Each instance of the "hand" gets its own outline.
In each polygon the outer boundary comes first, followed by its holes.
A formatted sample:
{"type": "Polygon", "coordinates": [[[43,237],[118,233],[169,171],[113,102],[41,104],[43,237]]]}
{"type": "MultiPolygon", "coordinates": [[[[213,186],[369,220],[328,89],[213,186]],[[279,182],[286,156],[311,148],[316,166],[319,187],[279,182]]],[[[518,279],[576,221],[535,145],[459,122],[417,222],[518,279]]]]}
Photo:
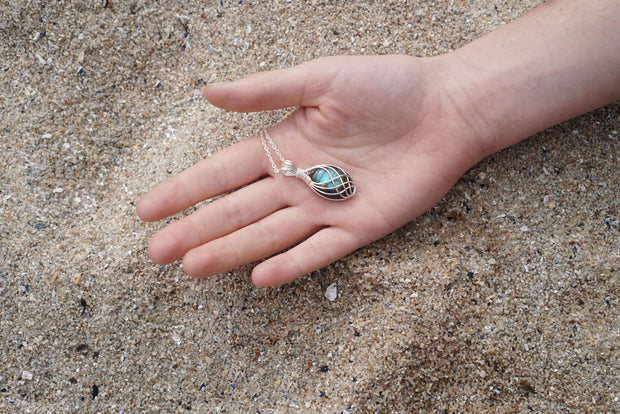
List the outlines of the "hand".
{"type": "Polygon", "coordinates": [[[612,101],[620,97],[619,4],[615,0],[546,2],[531,13],[447,55],[423,59],[401,56],[324,58],[285,70],[256,74],[233,83],[211,85],[204,90],[207,100],[220,107],[238,111],[258,111],[297,106],[297,111],[269,131],[284,156],[302,168],[328,163],[340,166],[351,174],[357,186],[357,195],[343,202],[324,201],[294,177],[275,176],[256,136],[227,149],[157,186],[138,203],[137,214],[146,221],[158,220],[212,197],[238,189],[158,232],[149,245],[149,254],[159,264],[169,263],[182,257],[185,271],[196,278],[213,275],[294,247],[257,265],[251,275],[256,286],[283,284],[321,267],[407,223],[437,202],[467,169],[488,154],[509,146],[547,127],[612,101]]]}
{"type": "Polygon", "coordinates": [[[283,284],[324,266],[365,245],[386,235],[418,216],[437,202],[466,170],[485,155],[479,135],[447,90],[447,66],[442,58],[419,59],[405,56],[341,57],[324,58],[284,70],[255,74],[233,83],[209,85],[205,91],[206,98],[215,105],[229,110],[249,112],[299,106],[292,115],[270,129],[269,133],[285,158],[304,168],[319,164],[335,164],[347,170],[355,181],[357,192],[353,198],[340,202],[325,200],[313,193],[301,180],[274,174],[258,137],[253,137],[222,151],[164,182],[143,197],[137,205],[137,214],[146,221],[159,220],[206,199],[236,190],[165,228],[155,235],[149,245],[149,254],[156,263],[167,264],[183,257],[183,268],[190,276],[203,277],[218,274],[291,248],[258,264],[252,272],[253,282],[259,286],[283,284]]]}

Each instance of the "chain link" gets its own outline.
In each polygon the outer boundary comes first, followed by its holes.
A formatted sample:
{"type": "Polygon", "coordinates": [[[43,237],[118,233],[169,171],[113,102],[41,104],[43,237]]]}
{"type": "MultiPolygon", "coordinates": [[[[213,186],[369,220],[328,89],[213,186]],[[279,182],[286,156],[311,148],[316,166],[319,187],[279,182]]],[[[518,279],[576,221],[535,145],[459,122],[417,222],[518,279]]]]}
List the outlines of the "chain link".
{"type": "Polygon", "coordinates": [[[275,174],[278,174],[280,171],[276,165],[270,150],[267,144],[266,139],[268,141],[271,147],[282,163],[286,160],[281,154],[279,150],[269,135],[266,131],[262,131],[259,137],[263,146],[265,152],[269,160],[273,170],[275,174]]]}

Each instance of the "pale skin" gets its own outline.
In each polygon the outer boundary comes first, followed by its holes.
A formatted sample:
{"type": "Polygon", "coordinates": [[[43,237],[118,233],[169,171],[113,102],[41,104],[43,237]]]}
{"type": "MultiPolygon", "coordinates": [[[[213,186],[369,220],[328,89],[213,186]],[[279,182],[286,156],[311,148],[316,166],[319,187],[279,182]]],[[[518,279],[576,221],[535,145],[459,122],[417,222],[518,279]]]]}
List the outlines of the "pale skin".
{"type": "Polygon", "coordinates": [[[194,277],[208,277],[267,257],[252,270],[252,281],[258,286],[281,285],[322,267],[390,233],[423,213],[444,196],[464,172],[488,155],[544,129],[620,98],[620,2],[616,0],[551,0],[525,16],[449,54],[431,58],[403,56],[345,57],[323,58],[283,70],[254,74],[238,81],[209,85],[204,92],[209,103],[228,110],[249,112],[298,107],[289,117],[268,129],[283,155],[303,168],[326,163],[338,165],[348,171],[356,182],[357,195],[341,203],[321,199],[296,178],[274,174],[258,137],[251,137],[206,159],[155,187],[138,202],[137,213],[145,221],[156,221],[174,214],[201,201],[231,192],[162,229],[152,239],[147,250],[154,261],[163,265],[182,259],[184,271],[194,277]]]}

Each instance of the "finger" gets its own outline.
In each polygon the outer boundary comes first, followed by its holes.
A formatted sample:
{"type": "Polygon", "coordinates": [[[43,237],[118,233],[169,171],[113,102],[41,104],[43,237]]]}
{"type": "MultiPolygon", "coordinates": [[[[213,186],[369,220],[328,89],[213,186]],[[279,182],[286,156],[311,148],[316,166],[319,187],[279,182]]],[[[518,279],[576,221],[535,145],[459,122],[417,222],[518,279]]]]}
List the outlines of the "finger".
{"type": "Polygon", "coordinates": [[[297,207],[291,207],[276,212],[259,221],[221,238],[216,239],[208,243],[190,250],[183,258],[183,267],[185,272],[191,276],[200,278],[218,274],[239,266],[265,257],[280,251],[294,244],[316,231],[318,227],[297,207]]]}
{"type": "Polygon", "coordinates": [[[252,279],[254,284],[259,287],[274,286],[290,282],[302,276],[327,265],[335,261],[358,248],[362,245],[358,239],[345,230],[335,227],[329,227],[321,230],[297,246],[287,251],[265,261],[255,267],[252,273],[252,279]]]}
{"type": "Polygon", "coordinates": [[[208,85],[204,91],[205,96],[209,102],[216,106],[230,110],[242,112],[251,112],[277,109],[296,106],[318,106],[321,97],[327,89],[332,78],[331,67],[325,64],[325,60],[320,59],[289,68],[273,71],[256,73],[236,81],[228,83],[219,83],[208,85]]]}
{"type": "Polygon", "coordinates": [[[199,202],[235,189],[247,184],[266,174],[268,170],[261,144],[257,139],[248,139],[219,152],[213,156],[205,159],[179,174],[161,183],[141,198],[136,207],[136,212],[140,218],[146,221],[156,221],[181,211],[199,202]]]}
{"type": "Polygon", "coordinates": [[[149,255],[157,264],[167,264],[179,259],[191,249],[233,232],[254,222],[286,206],[286,202],[275,180],[271,178],[267,178],[236,191],[205,206],[191,215],[180,220],[166,227],[155,235],[149,244],[149,255]]]}

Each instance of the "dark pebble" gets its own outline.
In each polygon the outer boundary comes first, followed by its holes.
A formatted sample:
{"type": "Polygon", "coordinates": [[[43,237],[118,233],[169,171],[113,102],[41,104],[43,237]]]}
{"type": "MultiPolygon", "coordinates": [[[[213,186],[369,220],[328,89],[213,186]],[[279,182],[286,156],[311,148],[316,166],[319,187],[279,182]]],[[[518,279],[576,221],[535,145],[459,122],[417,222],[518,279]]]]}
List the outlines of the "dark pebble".
{"type": "Polygon", "coordinates": [[[37,229],[41,229],[45,228],[45,223],[41,222],[37,222],[35,225],[36,230],[37,229]]]}
{"type": "Polygon", "coordinates": [[[88,345],[84,344],[81,344],[76,346],[76,352],[84,354],[88,353],[89,349],[88,345]]]}

